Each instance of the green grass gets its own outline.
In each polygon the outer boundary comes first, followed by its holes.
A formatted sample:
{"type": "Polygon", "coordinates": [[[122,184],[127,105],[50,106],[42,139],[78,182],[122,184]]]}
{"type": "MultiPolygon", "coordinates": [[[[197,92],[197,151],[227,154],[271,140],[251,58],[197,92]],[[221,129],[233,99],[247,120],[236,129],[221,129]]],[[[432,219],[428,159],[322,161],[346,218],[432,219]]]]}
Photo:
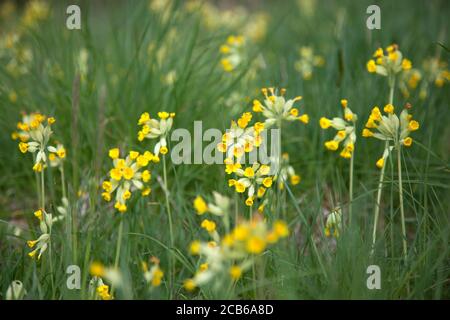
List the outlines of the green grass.
{"type": "MultiPolygon", "coordinates": [[[[379,233],[374,255],[370,257],[374,210],[379,171],[374,165],[384,149],[381,141],[358,137],[355,154],[353,224],[336,240],[324,237],[324,211],[341,205],[345,216],[348,203],[348,163],[337,154],[325,150],[324,143],[332,134],[319,128],[318,121],[321,116],[332,117],[340,112],[339,100],[345,97],[358,117],[358,135],[373,106],[387,104],[388,90],[386,79],[367,72],[365,65],[376,48],[395,42],[416,67],[439,50],[443,61],[449,62],[447,20],[450,7],[445,1],[376,1],[381,8],[382,30],[369,31],[366,27],[366,9],[371,1],[318,2],[311,16],[300,10],[296,1],[253,1],[247,7],[247,14],[266,11],[269,18],[266,36],[258,42],[248,41],[248,58],[263,58],[264,64],[253,77],[249,76],[250,66],[245,62],[231,75],[221,70],[219,48],[229,34],[241,34],[243,25],[228,25],[208,30],[198,12],[186,12],[183,2],[174,1],[165,15],[149,11],[147,2],[117,1],[113,4],[99,1],[81,1],[82,31],[68,31],[65,26],[65,9],[69,1],[52,1],[51,16],[36,27],[23,30],[20,44],[33,50],[33,60],[26,75],[14,77],[7,72],[5,58],[0,55],[0,252],[0,297],[4,299],[7,288],[14,279],[22,281],[29,299],[83,299],[88,297],[89,265],[95,260],[112,267],[114,262],[120,215],[102,199],[100,185],[110,169],[109,149],[113,147],[143,151],[155,143],[137,141],[137,120],[144,110],[154,115],[161,110],[177,112],[173,128],[185,128],[192,132],[194,119],[203,121],[203,127],[224,130],[243,112],[251,110],[251,100],[260,97],[259,89],[268,86],[285,87],[288,97],[303,95],[300,110],[310,115],[310,124],[291,123],[283,127],[283,149],[290,154],[291,163],[303,181],[286,191],[280,207],[266,216],[270,222],[285,214],[292,235],[270,248],[263,256],[264,275],[257,278],[258,298],[296,299],[450,299],[449,143],[450,135],[448,105],[450,101],[449,83],[440,89],[432,85],[425,100],[420,100],[416,89],[407,100],[396,90],[393,103],[400,109],[407,101],[413,105],[412,113],[422,126],[413,135],[414,145],[403,149],[403,188],[408,241],[408,258],[403,262],[397,174],[395,153],[388,160],[381,208],[379,233]],[[30,259],[25,241],[37,238],[38,226],[32,213],[39,207],[31,155],[22,155],[10,137],[21,111],[37,111],[56,117],[55,138],[65,144],[68,153],[65,168],[69,199],[75,217],[73,234],[64,223],[55,224],[52,236],[52,275],[49,268],[49,251],[45,252],[40,262],[30,259]],[[315,69],[311,80],[305,81],[294,68],[298,47],[310,45],[326,60],[324,67],[315,69]],[[77,58],[82,47],[89,52],[88,73],[79,86],[79,106],[73,107],[73,84],[78,71],[77,58]],[[74,263],[82,269],[82,290],[67,290],[65,269],[74,263]],[[366,269],[371,264],[381,266],[382,290],[368,290],[366,269]],[[177,78],[172,87],[161,80],[170,70],[176,70],[177,78]],[[228,107],[226,101],[234,92],[242,96],[235,108],[228,107]],[[59,78],[51,75],[50,66],[58,66],[63,73],[59,78]],[[164,52],[159,55],[148,49],[150,43],[164,52]],[[14,103],[8,97],[13,90],[18,94],[14,103]],[[15,225],[20,227],[20,234],[14,234],[15,225]]],[[[175,228],[175,246],[171,249],[164,193],[156,177],[162,177],[162,162],[152,168],[152,193],[148,199],[134,198],[124,216],[124,235],[119,266],[126,285],[114,293],[117,299],[163,299],[254,298],[251,270],[245,274],[228,297],[206,286],[191,293],[183,289],[183,281],[193,275],[199,260],[188,253],[188,244],[195,239],[208,240],[191,203],[197,194],[208,198],[214,190],[234,198],[222,165],[173,165],[168,162],[170,200],[175,228]],[[162,285],[149,292],[140,269],[140,261],[157,255],[165,274],[162,285]],[[175,260],[174,289],[169,291],[169,255],[175,260]]],[[[47,211],[55,213],[62,195],[59,172],[46,169],[47,211]]],[[[12,18],[0,20],[1,30],[19,31],[19,11],[12,18]]],[[[249,209],[239,200],[239,213],[245,217],[249,209]]]]}

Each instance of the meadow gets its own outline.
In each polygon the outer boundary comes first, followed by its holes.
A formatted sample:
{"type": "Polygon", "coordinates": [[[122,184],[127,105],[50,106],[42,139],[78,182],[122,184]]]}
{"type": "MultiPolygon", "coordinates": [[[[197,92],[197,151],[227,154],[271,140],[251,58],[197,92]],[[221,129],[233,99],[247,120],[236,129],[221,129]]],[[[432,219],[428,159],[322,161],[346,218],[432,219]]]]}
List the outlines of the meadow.
{"type": "Polygon", "coordinates": [[[0,299],[450,299],[450,222],[449,189],[450,121],[448,1],[188,1],[166,0],[138,1],[76,1],[81,11],[81,29],[69,30],[66,25],[68,1],[0,1],[0,299]],[[213,142],[212,153],[226,157],[223,164],[194,163],[195,146],[187,155],[191,164],[173,161],[177,143],[172,134],[184,128],[201,152],[213,142]],[[279,135],[273,141],[278,151],[268,164],[245,161],[248,154],[260,147],[263,134],[275,129],[279,135]],[[381,8],[381,29],[368,30],[366,8],[374,3],[381,8]],[[195,135],[194,121],[201,121],[202,132],[215,128],[224,134],[218,141],[195,135]]]}

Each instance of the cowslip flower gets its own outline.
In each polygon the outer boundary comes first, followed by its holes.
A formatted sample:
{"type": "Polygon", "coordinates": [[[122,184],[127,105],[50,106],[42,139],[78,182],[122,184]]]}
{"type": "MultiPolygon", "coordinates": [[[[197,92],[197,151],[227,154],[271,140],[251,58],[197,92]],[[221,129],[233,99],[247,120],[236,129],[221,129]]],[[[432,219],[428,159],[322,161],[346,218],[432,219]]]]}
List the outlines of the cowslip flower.
{"type": "Polygon", "coordinates": [[[159,139],[154,148],[154,153],[157,157],[160,153],[164,155],[168,152],[167,142],[167,138],[170,131],[173,125],[173,118],[175,117],[175,113],[171,113],[163,111],[158,113],[159,120],[151,118],[148,112],[144,112],[139,118],[138,125],[142,126],[140,131],[138,133],[138,140],[142,142],[145,138],[150,139],[159,139]]]}
{"type": "Polygon", "coordinates": [[[154,257],[153,257],[149,260],[151,260],[152,264],[151,268],[149,269],[147,262],[143,261],[141,263],[141,268],[144,274],[144,277],[147,283],[152,285],[150,286],[155,287],[156,287],[160,286],[164,273],[160,268],[159,264],[160,262],[158,258],[154,257]]]}
{"type": "Polygon", "coordinates": [[[324,144],[326,149],[333,151],[338,150],[340,145],[343,145],[340,156],[347,159],[351,159],[355,146],[356,139],[355,128],[355,124],[357,120],[357,115],[351,111],[351,109],[347,106],[349,102],[345,99],[341,99],[341,104],[344,110],[344,114],[343,118],[339,117],[334,117],[333,119],[329,119],[325,117],[322,117],[319,122],[322,129],[327,129],[331,127],[335,129],[337,133],[333,139],[325,142],[324,144]]]}
{"type": "Polygon", "coordinates": [[[320,67],[324,65],[325,61],[321,56],[314,54],[314,50],[310,47],[306,46],[302,46],[298,52],[300,57],[295,63],[294,68],[300,73],[301,73],[304,80],[310,80],[312,77],[313,71],[315,67],[320,67]]]}
{"type": "MultiPolygon", "coordinates": [[[[19,122],[17,126],[20,131],[16,135],[21,141],[18,146],[20,151],[24,153],[30,152],[36,155],[33,167],[33,171],[40,172],[45,168],[47,161],[47,145],[52,134],[51,126],[56,120],[52,117],[47,118],[47,117],[39,113],[35,113],[28,116],[24,114],[23,122],[19,122]]],[[[54,149],[54,147],[48,147],[49,151],[54,149]]],[[[13,138],[15,137],[13,133],[13,138]]]]}
{"type": "Polygon", "coordinates": [[[156,156],[147,151],[142,154],[136,151],[130,151],[128,155],[124,158],[120,158],[120,151],[118,148],[109,149],[109,155],[113,162],[114,167],[109,172],[110,179],[103,181],[102,185],[103,191],[102,196],[106,201],[110,201],[112,193],[116,192],[114,207],[123,214],[127,209],[126,201],[131,198],[133,192],[137,190],[141,190],[141,195],[145,197],[149,195],[151,190],[148,184],[150,180],[151,176],[150,170],[146,169],[150,162],[157,162],[156,156]]]}
{"type": "Polygon", "coordinates": [[[383,115],[379,107],[375,106],[372,110],[365,127],[362,132],[362,137],[371,137],[394,144],[391,146],[387,145],[382,157],[378,160],[376,164],[378,168],[383,168],[386,159],[393,148],[400,148],[401,146],[410,147],[414,140],[410,137],[410,133],[419,129],[419,122],[413,119],[411,114],[407,111],[410,107],[408,106],[402,110],[398,117],[395,113],[395,107],[391,104],[387,104],[383,109],[385,115],[383,115]]]}
{"type": "Polygon", "coordinates": [[[244,37],[239,35],[239,36],[230,35],[227,39],[226,43],[222,45],[219,50],[223,58],[220,61],[222,67],[225,72],[231,72],[237,68],[241,64],[243,60],[243,52],[245,41],[244,37]]]}
{"type": "Polygon", "coordinates": [[[403,72],[402,73],[399,79],[399,88],[402,94],[405,98],[409,98],[410,94],[410,92],[418,87],[418,85],[422,78],[422,73],[417,69],[410,69],[403,72]]]}
{"type": "Polygon", "coordinates": [[[48,159],[51,167],[60,167],[66,157],[66,150],[62,144],[60,143],[59,143],[55,146],[57,147],[51,146],[47,148],[49,152],[48,159]]]}
{"type": "Polygon", "coordinates": [[[410,60],[403,57],[402,53],[398,49],[398,45],[392,44],[385,49],[385,52],[382,48],[378,48],[373,55],[373,59],[369,60],[366,65],[368,72],[377,74],[391,78],[400,72],[404,70],[409,70],[412,68],[412,64],[410,60]]]}
{"type": "Polygon", "coordinates": [[[103,282],[103,279],[97,276],[95,276],[90,280],[89,285],[89,294],[91,298],[91,299],[98,300],[112,300],[113,298],[110,291],[110,287],[103,282]]]}
{"type": "Polygon", "coordinates": [[[217,216],[221,216],[225,215],[228,211],[230,206],[230,200],[228,197],[224,196],[219,193],[214,191],[213,193],[214,201],[209,203],[206,202],[201,196],[197,196],[194,200],[193,204],[196,211],[198,215],[202,215],[208,212],[212,214],[217,216]]]}
{"type": "Polygon", "coordinates": [[[27,245],[32,249],[35,249],[28,253],[28,257],[34,258],[37,253],[38,260],[40,259],[42,254],[46,251],[49,245],[51,235],[51,231],[53,222],[52,214],[46,212],[42,208],[34,212],[34,216],[39,220],[39,227],[42,234],[35,240],[31,240],[27,241],[27,245]]]}
{"type": "Polygon", "coordinates": [[[284,97],[286,90],[281,88],[279,95],[276,91],[274,87],[262,88],[262,92],[265,98],[262,103],[256,99],[253,102],[253,111],[257,113],[261,113],[266,119],[264,123],[264,128],[268,128],[276,124],[279,128],[282,121],[299,121],[306,124],[309,122],[309,116],[306,114],[300,114],[299,109],[294,107],[295,102],[302,100],[302,96],[298,96],[292,99],[286,100],[284,97]]]}
{"type": "Polygon", "coordinates": [[[289,230],[287,224],[281,220],[275,221],[271,227],[261,217],[256,217],[250,221],[241,221],[229,232],[219,239],[213,238],[213,241],[207,241],[203,242],[197,240],[191,243],[189,251],[192,255],[196,255],[200,257],[199,269],[192,278],[184,280],[184,288],[189,291],[193,290],[197,287],[211,283],[218,285],[227,279],[233,282],[241,278],[244,273],[252,267],[255,257],[261,254],[270,246],[289,235],[289,230]]]}
{"type": "Polygon", "coordinates": [[[27,3],[24,13],[22,17],[22,22],[24,26],[29,27],[33,27],[40,22],[46,20],[50,13],[50,9],[49,5],[45,1],[39,0],[32,0],[27,3]]]}
{"type": "Polygon", "coordinates": [[[450,82],[450,73],[447,62],[441,60],[435,57],[433,57],[425,60],[422,65],[424,74],[423,79],[420,90],[419,98],[424,99],[428,96],[429,85],[432,84],[439,88],[443,87],[446,83],[450,82]]]}
{"type": "Polygon", "coordinates": [[[337,208],[331,212],[327,217],[324,232],[326,237],[333,237],[338,238],[341,232],[342,228],[342,213],[340,208],[337,208]]]}
{"type": "Polygon", "coordinates": [[[257,122],[253,125],[249,125],[253,117],[252,112],[244,112],[240,118],[236,121],[231,121],[231,127],[222,135],[222,142],[218,144],[217,148],[221,153],[226,153],[227,159],[235,159],[232,163],[238,163],[245,154],[251,152],[262,144],[262,137],[260,134],[264,129],[264,124],[260,122],[257,122]]]}
{"type": "Polygon", "coordinates": [[[287,153],[283,153],[282,156],[282,160],[281,167],[277,180],[279,179],[278,184],[280,190],[283,190],[286,183],[290,182],[289,183],[294,186],[300,183],[301,179],[300,175],[296,173],[294,168],[289,164],[289,154],[287,153]]]}
{"type": "Polygon", "coordinates": [[[261,164],[256,162],[251,166],[244,168],[239,168],[234,171],[235,178],[229,179],[227,184],[231,187],[234,187],[235,191],[240,194],[247,193],[245,203],[248,206],[253,206],[255,198],[261,198],[266,194],[267,189],[271,188],[273,183],[274,177],[270,173],[271,169],[269,165],[261,164]]]}

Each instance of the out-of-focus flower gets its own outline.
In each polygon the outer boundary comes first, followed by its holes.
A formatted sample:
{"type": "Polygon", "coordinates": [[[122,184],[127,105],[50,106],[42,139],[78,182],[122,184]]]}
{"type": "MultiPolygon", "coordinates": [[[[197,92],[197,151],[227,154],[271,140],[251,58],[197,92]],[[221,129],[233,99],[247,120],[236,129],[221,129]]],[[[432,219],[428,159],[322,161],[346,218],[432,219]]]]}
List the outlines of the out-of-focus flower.
{"type": "Polygon", "coordinates": [[[399,80],[399,88],[402,94],[405,98],[409,98],[410,94],[410,91],[415,89],[419,86],[418,85],[422,78],[422,73],[417,69],[412,69],[402,72],[402,73],[399,80]]]}
{"type": "Polygon", "coordinates": [[[315,67],[322,67],[325,63],[323,56],[315,55],[313,49],[309,47],[304,46],[299,49],[299,53],[300,57],[295,63],[294,68],[300,73],[301,73],[304,80],[310,80],[312,77],[313,71],[315,67]]]}
{"type": "Polygon", "coordinates": [[[284,189],[285,184],[289,183],[294,186],[300,183],[301,179],[300,175],[296,173],[294,168],[290,165],[289,160],[289,154],[287,153],[283,153],[282,158],[282,160],[280,172],[277,178],[278,182],[278,185],[281,190],[284,189]]]}
{"type": "Polygon", "coordinates": [[[158,258],[154,257],[151,258],[152,265],[150,269],[148,268],[148,264],[144,261],[142,261],[141,266],[142,270],[144,274],[144,277],[147,283],[152,285],[152,287],[156,287],[160,286],[162,278],[163,278],[164,274],[159,265],[160,262],[158,258]]]}
{"type": "Polygon", "coordinates": [[[331,212],[327,217],[324,232],[326,237],[330,237],[332,236],[336,238],[338,238],[341,232],[342,228],[342,215],[341,208],[337,208],[331,212]]]}
{"type": "Polygon", "coordinates": [[[39,0],[32,0],[27,3],[22,18],[22,22],[24,26],[29,27],[33,27],[42,21],[46,20],[50,14],[50,10],[49,6],[45,1],[39,0]]]}
{"type": "Polygon", "coordinates": [[[429,85],[432,84],[439,88],[443,87],[446,83],[450,82],[450,72],[448,68],[448,64],[444,61],[442,61],[437,58],[427,58],[423,63],[423,71],[424,75],[422,83],[420,90],[420,98],[424,99],[428,96],[429,85]]]}
{"type": "Polygon", "coordinates": [[[6,300],[22,300],[23,298],[27,293],[26,289],[24,287],[22,282],[18,280],[13,280],[9,286],[6,292],[5,296],[6,300]]]}
{"type": "Polygon", "coordinates": [[[237,68],[241,64],[244,59],[244,55],[243,50],[244,50],[245,40],[243,36],[236,36],[232,35],[227,38],[227,42],[220,47],[220,51],[222,58],[220,62],[225,72],[231,72],[237,68]]]}

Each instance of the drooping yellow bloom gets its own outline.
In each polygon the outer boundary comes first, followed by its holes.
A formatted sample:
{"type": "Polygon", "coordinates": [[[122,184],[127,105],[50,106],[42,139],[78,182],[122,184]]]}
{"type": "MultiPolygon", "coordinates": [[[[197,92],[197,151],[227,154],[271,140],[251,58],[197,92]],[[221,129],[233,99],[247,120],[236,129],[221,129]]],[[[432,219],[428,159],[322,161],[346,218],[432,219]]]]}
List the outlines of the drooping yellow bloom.
{"type": "Polygon", "coordinates": [[[194,200],[194,208],[196,209],[197,213],[197,214],[202,215],[208,211],[208,206],[204,200],[201,196],[197,196],[194,200]]]}

